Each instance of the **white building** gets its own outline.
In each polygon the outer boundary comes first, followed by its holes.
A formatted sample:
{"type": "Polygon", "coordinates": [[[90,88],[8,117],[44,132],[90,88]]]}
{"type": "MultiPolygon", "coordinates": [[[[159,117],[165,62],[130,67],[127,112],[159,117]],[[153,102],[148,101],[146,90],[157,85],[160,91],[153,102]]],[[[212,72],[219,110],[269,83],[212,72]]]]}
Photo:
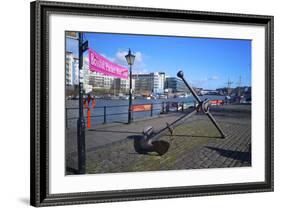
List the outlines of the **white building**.
{"type": "MultiPolygon", "coordinates": [[[[130,86],[130,84],[129,79],[119,79],[121,80],[121,84],[120,88],[124,90],[128,90],[130,86]]],[[[134,79],[132,79],[132,89],[134,89],[134,79]]]]}
{"type": "MultiPolygon", "coordinates": [[[[129,87],[130,87],[129,83],[129,79],[127,79],[115,78],[113,82],[112,90],[113,89],[119,91],[117,92],[128,93],[129,91],[129,87]]],[[[132,90],[133,88],[133,78],[132,80],[132,90]]]]}
{"type": "Polygon", "coordinates": [[[90,71],[89,80],[89,84],[93,86],[93,88],[104,89],[111,89],[111,88],[113,84],[114,78],[109,76],[106,76],[101,73],[97,72],[94,72],[90,71]]]}
{"type": "Polygon", "coordinates": [[[136,92],[144,94],[149,94],[153,93],[156,94],[160,94],[164,93],[165,79],[165,73],[163,72],[153,72],[155,73],[141,74],[134,74],[133,77],[134,80],[135,78],[133,90],[134,88],[136,92]]]}
{"type": "Polygon", "coordinates": [[[163,72],[156,72],[154,73],[153,86],[153,92],[156,94],[162,94],[164,93],[165,81],[165,73],[163,72]]]}
{"type": "Polygon", "coordinates": [[[93,88],[89,81],[90,81],[90,77],[92,72],[90,71],[89,70],[89,62],[88,57],[83,57],[83,68],[82,66],[83,74],[83,89],[85,93],[87,93],[92,92],[92,88],[93,88]]]}
{"type": "Polygon", "coordinates": [[[72,52],[68,52],[67,50],[66,55],[66,60],[65,58],[66,66],[65,75],[66,81],[66,85],[69,86],[78,85],[79,83],[79,59],[75,57],[74,56],[72,52]]]}
{"type": "MultiPolygon", "coordinates": [[[[91,72],[90,70],[89,79],[89,84],[93,86],[94,89],[113,89],[120,90],[124,91],[129,89],[129,79],[122,79],[109,76],[103,74],[98,72],[91,72]]],[[[132,85],[133,87],[133,83],[132,81],[132,85]]]]}
{"type": "Polygon", "coordinates": [[[132,79],[132,90],[135,91],[135,85],[136,81],[133,77],[132,79]]]}
{"type": "Polygon", "coordinates": [[[72,77],[73,85],[79,85],[79,59],[74,57],[73,60],[73,64],[72,77]]]}
{"type": "Polygon", "coordinates": [[[73,71],[73,64],[74,60],[73,53],[71,52],[66,51],[65,64],[66,64],[65,73],[65,83],[68,87],[69,86],[73,85],[73,77],[72,79],[73,71]]]}

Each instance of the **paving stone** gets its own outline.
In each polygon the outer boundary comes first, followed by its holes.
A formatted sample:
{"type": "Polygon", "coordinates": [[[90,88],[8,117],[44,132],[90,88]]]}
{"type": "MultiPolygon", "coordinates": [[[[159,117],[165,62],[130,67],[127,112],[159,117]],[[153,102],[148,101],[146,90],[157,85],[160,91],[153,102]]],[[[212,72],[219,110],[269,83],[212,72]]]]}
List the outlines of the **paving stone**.
{"type": "MultiPolygon", "coordinates": [[[[135,152],[132,137],[136,135],[140,135],[144,126],[151,125],[158,129],[164,126],[166,121],[171,122],[179,117],[182,113],[175,113],[169,114],[144,121],[139,121],[130,125],[122,124],[108,124],[86,131],[86,137],[87,173],[100,173],[121,172],[144,171],[167,170],[210,168],[240,167],[251,166],[251,156],[249,150],[251,143],[251,116],[247,105],[246,110],[239,106],[239,111],[234,107],[227,107],[219,109],[223,112],[217,111],[214,112],[214,116],[227,135],[225,139],[218,138],[219,134],[205,115],[195,115],[185,123],[175,129],[173,139],[169,136],[163,136],[163,140],[170,142],[170,149],[165,155],[160,156],[155,153],[139,154],[135,152]]],[[[75,169],[77,169],[77,155],[76,148],[77,144],[76,131],[72,129],[66,131],[66,154],[67,174],[75,174],[75,169]]]]}

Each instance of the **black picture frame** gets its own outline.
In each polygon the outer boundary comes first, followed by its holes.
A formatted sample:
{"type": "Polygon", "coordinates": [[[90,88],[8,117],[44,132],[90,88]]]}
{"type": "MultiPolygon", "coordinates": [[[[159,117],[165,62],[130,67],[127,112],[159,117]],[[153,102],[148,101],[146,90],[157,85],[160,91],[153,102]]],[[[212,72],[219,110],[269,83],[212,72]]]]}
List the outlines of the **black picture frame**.
{"type": "Polygon", "coordinates": [[[31,141],[30,145],[31,149],[31,173],[30,177],[31,181],[31,198],[30,203],[34,206],[69,205],[78,204],[138,200],[211,195],[273,191],[273,95],[273,27],[273,16],[209,12],[146,8],[104,5],[39,1],[31,2],[31,16],[30,20],[31,26],[31,52],[30,56],[31,70],[31,80],[30,84],[31,88],[31,141]],[[85,15],[89,16],[93,15],[117,17],[128,18],[138,18],[168,20],[179,21],[188,21],[214,23],[253,25],[264,26],[266,31],[265,48],[265,133],[265,181],[244,183],[208,185],[175,187],[167,188],[154,188],[112,191],[89,192],[77,193],[49,194],[49,123],[49,97],[48,93],[49,79],[49,68],[48,58],[49,54],[48,41],[48,15],[54,13],[80,15],[85,15]]]}

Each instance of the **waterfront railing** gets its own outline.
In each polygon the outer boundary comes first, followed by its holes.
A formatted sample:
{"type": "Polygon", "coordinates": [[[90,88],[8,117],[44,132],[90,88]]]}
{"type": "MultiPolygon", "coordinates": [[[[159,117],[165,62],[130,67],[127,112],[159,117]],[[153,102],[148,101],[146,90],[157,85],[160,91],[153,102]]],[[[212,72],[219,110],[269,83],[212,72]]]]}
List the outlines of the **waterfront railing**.
{"type": "MultiPolygon", "coordinates": [[[[128,115],[128,111],[129,105],[106,105],[102,106],[97,106],[94,108],[90,108],[91,112],[91,116],[90,117],[92,125],[104,124],[118,122],[127,123],[128,115]]],[[[186,109],[195,105],[194,102],[174,102],[169,101],[169,102],[148,103],[140,104],[134,104],[137,105],[151,105],[151,107],[147,110],[136,111],[132,111],[132,115],[133,121],[138,119],[151,117],[156,116],[167,113],[174,112],[183,111],[186,109]]],[[[76,121],[78,118],[78,113],[79,107],[65,107],[65,124],[66,128],[71,128],[76,127],[76,121]]],[[[88,122],[88,116],[87,112],[88,108],[84,108],[84,113],[85,121],[88,122]]]]}

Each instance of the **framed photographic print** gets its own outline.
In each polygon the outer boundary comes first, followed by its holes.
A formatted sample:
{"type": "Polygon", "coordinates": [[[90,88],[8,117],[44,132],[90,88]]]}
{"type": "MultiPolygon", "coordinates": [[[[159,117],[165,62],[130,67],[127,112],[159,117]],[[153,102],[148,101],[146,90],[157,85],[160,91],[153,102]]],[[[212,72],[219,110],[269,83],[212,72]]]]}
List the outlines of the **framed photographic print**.
{"type": "Polygon", "coordinates": [[[38,206],[64,205],[134,200],[273,191],[273,16],[208,12],[102,5],[59,2],[35,1],[31,3],[31,205],[38,206]]]}

